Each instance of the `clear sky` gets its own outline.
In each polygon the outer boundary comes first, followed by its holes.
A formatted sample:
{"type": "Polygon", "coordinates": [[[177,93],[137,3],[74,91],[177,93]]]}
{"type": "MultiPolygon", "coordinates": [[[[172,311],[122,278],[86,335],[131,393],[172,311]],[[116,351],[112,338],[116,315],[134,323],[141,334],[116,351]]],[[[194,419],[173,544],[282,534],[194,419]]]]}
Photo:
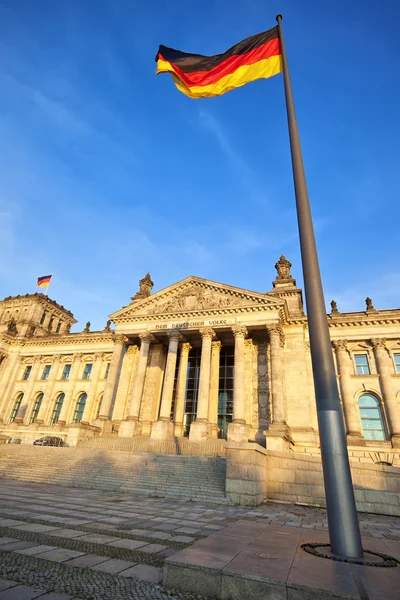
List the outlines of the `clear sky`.
{"type": "Polygon", "coordinates": [[[89,319],[93,329],[102,328],[109,314],[128,304],[138,288],[138,280],[150,270],[157,291],[191,274],[261,292],[271,290],[275,262],[283,252],[293,263],[292,272],[301,286],[302,280],[282,76],[261,80],[214,99],[192,100],[177,91],[169,75],[156,76],[154,59],[159,44],[201,54],[218,54],[245,37],[274,26],[276,13],[283,12],[286,41],[327,304],[334,298],[340,311],[365,309],[364,298],[370,295],[376,308],[395,308],[400,306],[399,226],[400,122],[399,112],[400,4],[394,0],[279,1],[251,0],[168,0],[67,0],[0,0],[0,297],[36,292],[36,277],[55,272],[49,295],[75,313],[80,331],[89,319]]]}

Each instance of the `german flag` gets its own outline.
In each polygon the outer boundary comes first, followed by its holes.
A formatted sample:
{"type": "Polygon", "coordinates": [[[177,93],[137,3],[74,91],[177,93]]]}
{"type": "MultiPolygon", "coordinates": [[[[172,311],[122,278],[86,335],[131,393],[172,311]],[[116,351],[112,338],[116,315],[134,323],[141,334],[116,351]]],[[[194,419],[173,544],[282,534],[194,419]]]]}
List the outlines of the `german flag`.
{"type": "Polygon", "coordinates": [[[48,276],[43,276],[38,278],[37,282],[37,286],[40,287],[48,287],[50,283],[52,276],[53,275],[46,275],[48,276]]]}
{"type": "Polygon", "coordinates": [[[161,45],[156,57],[157,67],[156,73],[171,73],[177,88],[191,98],[202,98],[218,96],[252,81],[263,78],[268,78],[282,71],[282,65],[280,43],[277,26],[265,32],[254,35],[240,42],[221,54],[212,56],[186,53],[161,45]]]}

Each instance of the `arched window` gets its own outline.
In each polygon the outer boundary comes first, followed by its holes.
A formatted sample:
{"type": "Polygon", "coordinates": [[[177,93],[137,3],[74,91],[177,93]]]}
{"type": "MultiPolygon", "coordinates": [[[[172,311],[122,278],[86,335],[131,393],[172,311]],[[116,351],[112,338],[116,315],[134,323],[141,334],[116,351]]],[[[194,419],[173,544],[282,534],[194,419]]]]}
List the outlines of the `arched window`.
{"type": "Polygon", "coordinates": [[[10,423],[14,422],[15,420],[22,401],[24,395],[25,394],[21,393],[19,394],[18,395],[16,401],[13,408],[10,420],[10,423]]]}
{"type": "Polygon", "coordinates": [[[96,414],[96,420],[99,416],[101,407],[102,400],[103,398],[103,394],[101,394],[99,398],[98,403],[96,414]]]}
{"type": "Polygon", "coordinates": [[[30,417],[29,424],[30,424],[34,423],[37,419],[42,402],[43,401],[44,393],[40,393],[37,397],[35,401],[33,409],[30,417]]]}
{"type": "Polygon", "coordinates": [[[358,400],[359,409],[362,422],[363,433],[366,440],[370,440],[383,441],[387,439],[382,413],[378,399],[372,394],[367,393],[361,395],[358,400]]]}
{"type": "Polygon", "coordinates": [[[73,419],[73,422],[76,423],[81,422],[83,415],[87,399],[87,394],[83,393],[79,398],[77,403],[76,408],[73,419]]]}
{"type": "Polygon", "coordinates": [[[50,422],[51,426],[52,425],[57,423],[59,419],[62,407],[64,401],[65,395],[66,394],[62,393],[60,394],[59,394],[56,400],[53,410],[50,422]]]}

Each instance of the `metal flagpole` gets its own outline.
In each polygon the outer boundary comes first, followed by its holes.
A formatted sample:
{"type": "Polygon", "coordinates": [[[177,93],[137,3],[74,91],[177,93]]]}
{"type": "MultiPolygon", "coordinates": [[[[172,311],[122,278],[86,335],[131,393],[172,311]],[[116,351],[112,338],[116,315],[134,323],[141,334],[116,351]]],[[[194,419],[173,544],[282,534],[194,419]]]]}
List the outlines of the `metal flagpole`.
{"type": "Polygon", "coordinates": [[[53,272],[51,275],[51,278],[49,284],[46,289],[46,293],[45,293],[48,297],[48,292],[52,279],[52,278],[54,274],[53,272]]]}
{"type": "Polygon", "coordinates": [[[343,421],[323,292],[315,239],[295,111],[282,25],[282,15],[278,14],[277,18],[283,66],[283,72],[296,202],[303,271],[314,382],[318,419],[322,463],[323,469],[331,550],[339,556],[351,558],[362,558],[363,552],[359,524],[352,482],[343,421]]]}

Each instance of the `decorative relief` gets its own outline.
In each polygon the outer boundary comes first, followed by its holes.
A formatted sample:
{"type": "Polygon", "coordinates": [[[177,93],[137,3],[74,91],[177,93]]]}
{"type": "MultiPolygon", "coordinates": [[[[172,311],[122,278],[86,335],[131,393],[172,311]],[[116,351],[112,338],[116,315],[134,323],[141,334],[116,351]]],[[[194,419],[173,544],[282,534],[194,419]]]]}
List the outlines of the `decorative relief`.
{"type": "Polygon", "coordinates": [[[285,339],[284,334],[280,324],[274,324],[270,325],[267,325],[267,330],[271,343],[271,340],[274,336],[279,335],[280,339],[280,344],[283,349],[285,343],[285,339]]]}
{"type": "Polygon", "coordinates": [[[347,345],[348,343],[346,339],[342,339],[338,340],[334,340],[332,341],[332,345],[336,353],[337,352],[343,350],[347,352],[349,351],[347,345]]]}
{"type": "Polygon", "coordinates": [[[143,333],[139,333],[138,336],[142,343],[146,343],[150,344],[155,342],[156,340],[156,338],[149,332],[145,332],[143,333]]]}
{"type": "Polygon", "coordinates": [[[212,353],[214,354],[218,353],[219,355],[222,345],[221,341],[213,341],[211,345],[212,353]]]}
{"type": "Polygon", "coordinates": [[[174,340],[175,341],[179,341],[183,339],[183,337],[179,330],[173,330],[166,333],[170,341],[174,340]]]}
{"type": "MultiPolygon", "coordinates": [[[[181,354],[185,354],[183,353],[189,354],[190,351],[192,347],[189,342],[185,342],[180,345],[181,350],[181,354]]],[[[216,343],[221,343],[219,342],[213,342],[216,343]]]]}
{"type": "Polygon", "coordinates": [[[366,310],[369,311],[374,311],[376,310],[373,305],[372,302],[371,298],[367,297],[365,300],[366,306],[366,310]]]}
{"type": "Polygon", "coordinates": [[[331,315],[340,314],[338,309],[336,301],[332,300],[330,304],[331,306],[331,315]]]}
{"type": "Polygon", "coordinates": [[[372,338],[370,341],[372,346],[374,349],[379,348],[381,348],[385,350],[387,349],[386,344],[386,338],[372,338]]]}
{"type": "Polygon", "coordinates": [[[130,355],[132,354],[134,355],[138,353],[139,351],[139,347],[135,344],[131,344],[133,345],[128,346],[126,353],[126,354],[130,355]]]}

